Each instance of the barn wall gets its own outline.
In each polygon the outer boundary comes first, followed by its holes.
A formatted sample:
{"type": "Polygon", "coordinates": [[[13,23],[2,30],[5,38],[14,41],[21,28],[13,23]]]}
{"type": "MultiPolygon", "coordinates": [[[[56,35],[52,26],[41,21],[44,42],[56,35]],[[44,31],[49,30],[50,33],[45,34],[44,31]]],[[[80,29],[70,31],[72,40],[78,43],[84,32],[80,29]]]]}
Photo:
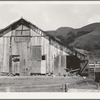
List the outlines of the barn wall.
{"type": "Polygon", "coordinates": [[[3,46],[4,43],[4,38],[2,36],[0,39],[0,73],[3,69],[3,61],[4,49],[3,51],[4,45],[3,46]]]}
{"type": "Polygon", "coordinates": [[[1,59],[0,57],[1,61],[0,59],[1,62],[0,64],[1,68],[1,71],[4,72],[9,72],[9,62],[10,48],[10,40],[11,32],[10,32],[2,37],[0,37],[0,46],[1,52],[0,53],[1,59]]]}
{"type": "Polygon", "coordinates": [[[56,75],[63,74],[65,73],[66,63],[66,55],[67,55],[69,54],[65,52],[69,52],[69,49],[65,49],[64,46],[62,46],[55,41],[51,40],[50,41],[50,72],[56,75]]]}
{"type": "Polygon", "coordinates": [[[29,29],[30,31],[30,35],[31,37],[13,37],[16,35],[14,30],[10,32],[5,35],[4,36],[6,37],[1,37],[0,40],[0,52],[1,50],[0,59],[0,70],[3,72],[9,72],[11,70],[9,69],[11,66],[10,67],[9,62],[11,63],[12,67],[12,69],[11,71],[14,73],[21,73],[21,75],[30,75],[30,73],[40,73],[44,74],[49,73],[58,73],[56,74],[62,73],[66,66],[66,61],[65,56],[69,54],[68,53],[72,52],[71,51],[61,44],[57,42],[54,40],[50,39],[50,37],[49,36],[45,36],[42,31],[39,30],[34,28],[34,32],[33,30],[28,28],[21,25],[15,30],[21,30],[22,28],[26,30],[29,29]],[[12,61],[12,64],[9,59],[10,55],[16,55],[19,57],[13,57],[12,60],[16,58],[20,59],[20,61],[16,62],[12,61]],[[39,58],[37,59],[36,60],[36,56],[39,58]],[[13,36],[10,38],[11,34],[13,36]],[[24,40],[24,42],[21,41],[24,40]],[[10,47],[11,44],[11,49],[10,47]]]}
{"type": "MultiPolygon", "coordinates": [[[[66,47],[59,44],[55,41],[54,41],[47,36],[44,37],[41,31],[40,30],[40,34],[38,34],[32,30],[31,29],[31,34],[33,37],[31,39],[31,45],[41,45],[41,73],[53,73],[54,69],[55,65],[54,67],[54,62],[56,57],[62,55],[67,55],[69,54],[65,52],[70,52],[70,50],[68,49],[66,49],[66,47]],[[42,56],[45,56],[45,60],[42,60],[42,56]]],[[[63,58],[59,59],[58,64],[59,62],[59,67],[61,67],[61,62],[63,58]]],[[[60,72],[60,69],[59,70],[60,72]]]]}

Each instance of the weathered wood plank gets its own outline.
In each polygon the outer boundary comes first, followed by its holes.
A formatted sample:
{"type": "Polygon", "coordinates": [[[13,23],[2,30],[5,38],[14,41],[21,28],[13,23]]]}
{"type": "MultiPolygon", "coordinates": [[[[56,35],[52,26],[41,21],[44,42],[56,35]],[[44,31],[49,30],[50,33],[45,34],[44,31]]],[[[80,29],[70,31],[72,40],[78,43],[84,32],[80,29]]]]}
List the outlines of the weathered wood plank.
{"type": "Polygon", "coordinates": [[[4,54],[3,63],[3,67],[2,71],[5,72],[9,72],[9,56],[10,44],[10,38],[4,38],[4,54]]]}
{"type": "Polygon", "coordinates": [[[3,58],[4,48],[4,43],[3,42],[4,40],[2,36],[0,39],[0,72],[2,72],[3,64],[3,58]]]}
{"type": "Polygon", "coordinates": [[[21,45],[20,50],[20,75],[28,75],[27,61],[27,43],[19,43],[21,44],[20,47],[21,45]]]}

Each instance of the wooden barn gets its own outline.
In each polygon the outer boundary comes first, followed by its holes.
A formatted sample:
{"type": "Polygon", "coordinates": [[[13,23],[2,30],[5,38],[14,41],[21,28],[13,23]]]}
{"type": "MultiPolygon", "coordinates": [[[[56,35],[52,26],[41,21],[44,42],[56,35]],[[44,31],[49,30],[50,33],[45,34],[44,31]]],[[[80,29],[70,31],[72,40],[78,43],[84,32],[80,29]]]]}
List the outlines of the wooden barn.
{"type": "Polygon", "coordinates": [[[0,72],[3,73],[9,73],[17,75],[24,76],[38,74],[55,74],[55,75],[67,73],[66,72],[65,68],[66,70],[67,60],[67,56],[71,54],[79,56],[81,58],[83,57],[84,59],[84,55],[74,50],[70,49],[63,44],[60,40],[55,37],[49,35],[30,22],[25,20],[25,19],[22,18],[17,21],[11,24],[3,29],[0,30],[0,72]]]}

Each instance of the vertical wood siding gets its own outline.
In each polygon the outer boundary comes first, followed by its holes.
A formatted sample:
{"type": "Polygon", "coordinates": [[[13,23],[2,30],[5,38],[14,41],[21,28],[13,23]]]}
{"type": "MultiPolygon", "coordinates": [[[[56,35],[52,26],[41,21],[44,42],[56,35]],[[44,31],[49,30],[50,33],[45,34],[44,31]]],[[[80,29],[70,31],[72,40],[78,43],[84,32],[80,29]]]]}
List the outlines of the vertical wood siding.
{"type": "Polygon", "coordinates": [[[4,38],[2,36],[0,39],[0,71],[3,71],[3,62],[4,58],[3,60],[4,52],[4,38]]]}

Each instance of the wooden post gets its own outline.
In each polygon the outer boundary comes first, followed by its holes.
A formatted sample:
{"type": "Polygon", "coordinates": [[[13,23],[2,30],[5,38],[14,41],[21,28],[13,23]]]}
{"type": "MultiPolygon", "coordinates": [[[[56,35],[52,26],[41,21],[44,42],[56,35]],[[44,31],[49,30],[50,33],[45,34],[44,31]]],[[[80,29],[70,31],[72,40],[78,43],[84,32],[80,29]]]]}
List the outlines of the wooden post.
{"type": "Polygon", "coordinates": [[[58,68],[59,76],[61,74],[60,70],[61,72],[61,55],[59,55],[59,70],[58,68]]]}
{"type": "Polygon", "coordinates": [[[62,89],[64,92],[68,92],[68,84],[62,84],[62,89]]]}
{"type": "Polygon", "coordinates": [[[65,92],[69,91],[68,90],[68,87],[66,83],[65,85],[65,92]]]}
{"type": "Polygon", "coordinates": [[[12,73],[12,37],[10,37],[10,45],[9,58],[9,73],[12,73]]]}

